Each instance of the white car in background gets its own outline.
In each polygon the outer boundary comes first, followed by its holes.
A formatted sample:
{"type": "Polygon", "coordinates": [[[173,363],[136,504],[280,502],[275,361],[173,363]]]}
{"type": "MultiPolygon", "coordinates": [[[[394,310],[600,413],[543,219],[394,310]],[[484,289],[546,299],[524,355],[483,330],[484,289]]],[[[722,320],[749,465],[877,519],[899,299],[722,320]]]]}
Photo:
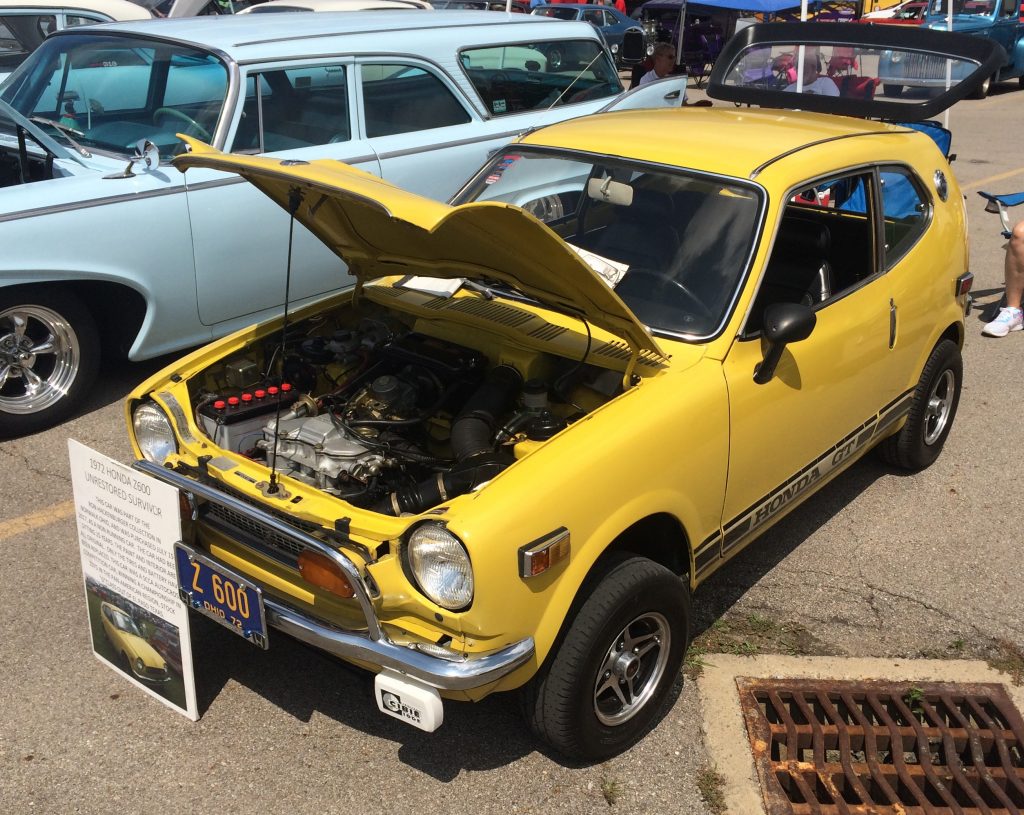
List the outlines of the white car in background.
{"type": "Polygon", "coordinates": [[[270,1],[249,7],[237,13],[274,13],[298,11],[303,12],[346,11],[371,11],[409,9],[433,10],[433,6],[424,0],[268,0],[270,1]]]}
{"type": "MultiPolygon", "coordinates": [[[[260,0],[27,0],[0,0],[0,84],[52,32],[89,24],[190,16],[232,14],[252,6],[260,0]]],[[[362,0],[328,0],[332,9],[335,3],[348,9],[360,8],[431,7],[423,0],[380,0],[372,3],[362,0]]],[[[328,7],[317,0],[294,5],[317,6],[316,10],[328,7]]]]}

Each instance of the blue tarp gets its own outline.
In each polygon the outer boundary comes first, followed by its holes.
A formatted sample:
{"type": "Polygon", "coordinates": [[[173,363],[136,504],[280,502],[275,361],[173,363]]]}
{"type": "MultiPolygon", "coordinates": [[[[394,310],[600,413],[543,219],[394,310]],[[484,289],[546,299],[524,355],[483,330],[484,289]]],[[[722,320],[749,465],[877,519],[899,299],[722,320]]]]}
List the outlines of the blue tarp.
{"type": "MultiPolygon", "coordinates": [[[[742,11],[753,13],[774,13],[787,9],[799,7],[800,3],[793,0],[691,0],[687,6],[695,6],[742,11]]],[[[663,10],[674,8],[678,9],[684,4],[685,0],[650,0],[640,8],[663,10]]]]}

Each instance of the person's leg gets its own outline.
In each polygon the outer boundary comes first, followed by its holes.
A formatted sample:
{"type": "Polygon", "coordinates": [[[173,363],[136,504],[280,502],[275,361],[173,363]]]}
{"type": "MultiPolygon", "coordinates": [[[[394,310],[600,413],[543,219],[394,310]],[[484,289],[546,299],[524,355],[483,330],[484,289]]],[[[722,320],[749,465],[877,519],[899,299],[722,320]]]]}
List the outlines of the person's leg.
{"type": "Polygon", "coordinates": [[[1006,303],[1008,307],[1021,308],[1024,291],[1024,219],[1015,225],[1006,251],[1005,262],[1006,303]]]}
{"type": "Polygon", "coordinates": [[[1003,337],[1010,333],[1024,329],[1024,313],[1021,309],[1022,297],[1024,293],[1024,221],[1020,221],[1012,230],[1005,256],[1005,292],[1006,306],[1000,309],[996,318],[984,326],[981,333],[995,337],[1003,337]]]}

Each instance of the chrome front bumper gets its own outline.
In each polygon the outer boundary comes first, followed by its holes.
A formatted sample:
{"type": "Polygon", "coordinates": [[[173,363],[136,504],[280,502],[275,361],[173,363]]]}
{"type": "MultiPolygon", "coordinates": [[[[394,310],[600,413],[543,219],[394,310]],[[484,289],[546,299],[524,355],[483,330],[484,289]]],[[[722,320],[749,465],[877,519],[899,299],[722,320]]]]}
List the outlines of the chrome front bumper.
{"type": "MultiPolygon", "coordinates": [[[[138,461],[133,465],[135,469],[196,498],[218,504],[331,559],[344,571],[353,588],[367,625],[365,632],[343,629],[298,609],[276,598],[264,594],[264,604],[269,625],[297,639],[338,657],[398,671],[441,690],[468,690],[492,683],[516,669],[532,657],[536,648],[532,637],[527,637],[501,649],[467,656],[451,650],[443,656],[425,652],[415,645],[401,645],[390,640],[384,632],[377,617],[369,589],[354,563],[328,544],[235,497],[169,469],[146,461],[138,461]]],[[[439,654],[446,650],[439,646],[427,646],[439,654]]]]}

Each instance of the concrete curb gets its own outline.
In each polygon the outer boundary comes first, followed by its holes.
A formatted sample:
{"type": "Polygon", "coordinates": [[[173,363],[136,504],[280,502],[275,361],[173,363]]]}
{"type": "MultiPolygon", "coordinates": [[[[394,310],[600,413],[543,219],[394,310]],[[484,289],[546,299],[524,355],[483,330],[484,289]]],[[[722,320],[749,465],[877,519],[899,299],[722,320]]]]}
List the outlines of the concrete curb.
{"type": "Polygon", "coordinates": [[[1003,685],[1017,709],[1024,713],[1024,687],[1014,687],[1007,676],[976,660],[925,660],[862,658],[762,656],[745,657],[720,654],[702,655],[705,665],[703,673],[697,682],[704,717],[702,725],[710,762],[725,780],[724,795],[728,811],[737,815],[752,815],[765,812],[761,791],[753,761],[736,686],[737,677],[784,677],[845,680],[876,679],[895,681],[994,683],[1003,685]]]}

